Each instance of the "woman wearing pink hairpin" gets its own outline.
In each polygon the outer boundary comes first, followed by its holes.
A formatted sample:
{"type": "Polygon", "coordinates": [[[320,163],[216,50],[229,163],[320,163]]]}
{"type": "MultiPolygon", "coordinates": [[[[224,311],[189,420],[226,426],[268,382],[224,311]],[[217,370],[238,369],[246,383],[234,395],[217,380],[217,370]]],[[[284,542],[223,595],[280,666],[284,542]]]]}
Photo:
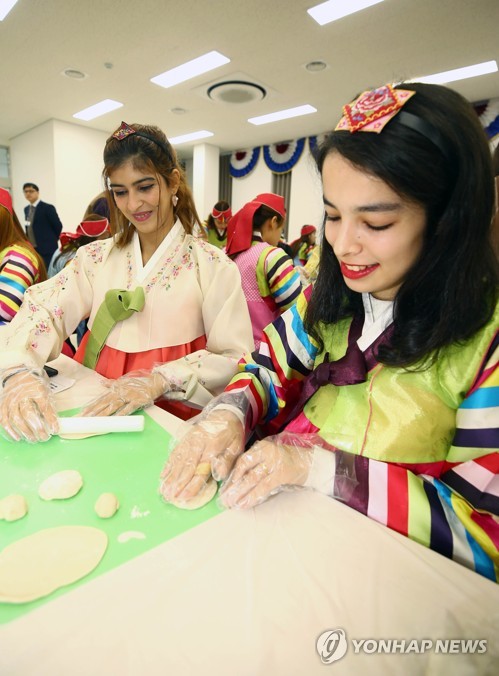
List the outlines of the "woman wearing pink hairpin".
{"type": "Polygon", "coordinates": [[[11,194],[6,190],[0,187],[0,325],[9,323],[18,311],[22,303],[25,291],[32,285],[45,280],[47,276],[44,262],[32,246],[24,233],[13,208],[11,194]]]}
{"type": "Polygon", "coordinates": [[[219,496],[224,507],[251,508],[283,490],[314,489],[496,582],[499,577],[499,268],[490,240],[495,188],[488,140],[472,106],[457,92],[438,85],[403,83],[366,92],[345,107],[335,131],[328,135],[315,156],[323,184],[324,230],[317,280],[302,294],[295,305],[264,330],[260,350],[240,361],[240,371],[219,399],[173,450],[162,476],[162,496],[168,500],[187,500],[198,494],[207,478],[195,470],[209,462],[214,477],[225,481],[219,496]],[[270,434],[244,452],[246,440],[262,422],[270,434]]]}
{"type": "Polygon", "coordinates": [[[227,241],[227,226],[228,222],[232,216],[232,212],[229,204],[225,201],[221,200],[214,205],[211,213],[203,224],[203,228],[209,243],[219,248],[225,248],[227,241]]]}

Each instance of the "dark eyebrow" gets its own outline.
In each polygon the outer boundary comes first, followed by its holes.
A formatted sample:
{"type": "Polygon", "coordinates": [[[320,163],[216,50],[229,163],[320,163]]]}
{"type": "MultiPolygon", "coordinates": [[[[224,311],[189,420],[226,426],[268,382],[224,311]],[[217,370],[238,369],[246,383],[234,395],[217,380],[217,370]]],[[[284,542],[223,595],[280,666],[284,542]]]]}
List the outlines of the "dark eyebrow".
{"type": "MultiPolygon", "coordinates": [[[[147,181],[156,180],[154,177],[146,177],[142,179],[140,179],[132,183],[133,187],[147,181]]],[[[119,184],[111,183],[110,182],[109,187],[126,187],[122,184],[119,184]]]]}
{"type": "MultiPolygon", "coordinates": [[[[400,203],[394,202],[382,202],[378,203],[370,204],[366,205],[362,205],[355,208],[354,212],[367,212],[371,213],[382,212],[391,212],[400,210],[402,206],[400,203]]],[[[336,209],[338,208],[324,197],[323,198],[324,204],[332,208],[336,209]]]]}

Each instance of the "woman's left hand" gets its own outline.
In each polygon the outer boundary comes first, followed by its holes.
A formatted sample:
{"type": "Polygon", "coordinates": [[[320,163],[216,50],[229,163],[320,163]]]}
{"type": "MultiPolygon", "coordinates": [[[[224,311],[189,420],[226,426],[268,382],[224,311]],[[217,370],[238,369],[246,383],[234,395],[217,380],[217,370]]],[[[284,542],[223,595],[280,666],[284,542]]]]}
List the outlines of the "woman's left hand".
{"type": "Polygon", "coordinates": [[[124,416],[153,404],[168,388],[165,379],[158,373],[144,372],[132,372],[121,377],[104,383],[108,391],[91,402],[83,409],[81,415],[86,416],[106,416],[115,415],[124,416]]]}
{"type": "Polygon", "coordinates": [[[303,486],[308,477],[312,461],[313,452],[311,448],[304,448],[281,442],[279,435],[258,442],[249,450],[239,457],[232,472],[220,491],[220,500],[223,505],[230,508],[250,508],[259,504],[272,495],[279,492],[288,486],[303,486]]]}

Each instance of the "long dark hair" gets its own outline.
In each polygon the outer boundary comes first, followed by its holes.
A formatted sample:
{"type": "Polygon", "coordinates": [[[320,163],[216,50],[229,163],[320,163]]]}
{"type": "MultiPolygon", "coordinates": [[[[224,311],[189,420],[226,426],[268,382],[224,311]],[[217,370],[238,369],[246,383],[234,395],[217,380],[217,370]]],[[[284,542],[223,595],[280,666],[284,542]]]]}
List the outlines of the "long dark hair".
{"type": "MultiPolygon", "coordinates": [[[[357,168],[382,180],[404,199],[420,205],[425,209],[427,224],[422,252],[397,292],[394,305],[394,329],[390,345],[379,349],[378,361],[390,366],[423,368],[436,359],[440,348],[467,340],[490,320],[497,302],[499,274],[497,261],[491,245],[491,223],[494,201],[494,189],[491,156],[486,136],[472,107],[462,96],[445,87],[418,83],[401,83],[397,88],[415,90],[415,94],[402,109],[425,121],[439,134],[438,146],[425,135],[406,126],[394,117],[380,133],[335,131],[326,138],[316,155],[317,166],[321,174],[326,156],[336,152],[357,168]]],[[[341,274],[339,264],[331,246],[324,237],[318,276],[305,317],[305,328],[324,348],[320,326],[334,323],[342,318],[362,313],[362,296],[347,287],[341,274]]]]}
{"type": "Polygon", "coordinates": [[[105,182],[108,202],[113,207],[112,220],[118,248],[122,247],[131,241],[135,229],[129,225],[127,220],[115,205],[114,197],[107,187],[109,174],[131,160],[133,168],[139,171],[150,172],[162,176],[169,187],[171,183],[171,175],[174,170],[179,171],[180,181],[176,194],[179,201],[174,208],[174,216],[180,220],[186,232],[192,234],[194,224],[201,225],[190,189],[187,184],[185,173],[178,161],[176,153],[163,132],[157,126],[148,126],[134,123],[128,126],[150,138],[136,134],[132,134],[121,140],[116,139],[112,134],[107,140],[104,150],[104,164],[103,177],[105,182]]]}

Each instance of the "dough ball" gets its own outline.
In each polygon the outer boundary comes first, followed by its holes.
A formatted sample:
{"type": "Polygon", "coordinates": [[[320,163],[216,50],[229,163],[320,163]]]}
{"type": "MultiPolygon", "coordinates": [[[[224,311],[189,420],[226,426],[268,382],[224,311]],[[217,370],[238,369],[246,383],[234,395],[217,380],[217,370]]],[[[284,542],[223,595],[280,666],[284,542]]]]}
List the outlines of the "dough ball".
{"type": "Polygon", "coordinates": [[[0,500],[0,519],[3,519],[7,521],[14,521],[22,518],[28,513],[28,505],[26,500],[23,495],[12,494],[0,500]]]}
{"type": "Polygon", "coordinates": [[[66,499],[70,498],[77,494],[83,485],[83,480],[81,474],[75,470],[64,470],[50,476],[40,484],[38,494],[44,500],[66,499]]]}
{"type": "Polygon", "coordinates": [[[99,496],[94,506],[95,511],[99,517],[104,519],[111,518],[115,514],[119,507],[119,502],[116,496],[112,493],[104,493],[99,496]]]}
{"type": "Polygon", "coordinates": [[[198,509],[202,507],[212,500],[216,493],[218,488],[217,482],[211,477],[196,496],[188,500],[180,501],[182,500],[170,500],[170,503],[181,509],[191,510],[198,509]]]}
{"type": "Polygon", "coordinates": [[[0,554],[0,602],[11,603],[24,603],[46,596],[59,588],[75,582],[88,574],[98,565],[106,550],[108,541],[107,535],[100,529],[82,526],[62,526],[42,530],[8,545],[0,554]]]}

